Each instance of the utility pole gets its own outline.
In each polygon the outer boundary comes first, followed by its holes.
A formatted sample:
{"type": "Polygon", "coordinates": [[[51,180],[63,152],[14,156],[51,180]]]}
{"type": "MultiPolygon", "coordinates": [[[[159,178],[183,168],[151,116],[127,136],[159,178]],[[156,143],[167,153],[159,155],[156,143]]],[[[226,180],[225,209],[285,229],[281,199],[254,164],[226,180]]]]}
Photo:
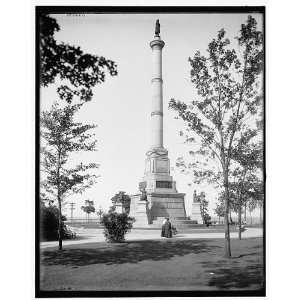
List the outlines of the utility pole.
{"type": "Polygon", "coordinates": [[[70,203],[71,218],[71,224],[73,224],[73,212],[75,209],[74,205],[75,207],[75,203],[73,202],[70,203]]]}

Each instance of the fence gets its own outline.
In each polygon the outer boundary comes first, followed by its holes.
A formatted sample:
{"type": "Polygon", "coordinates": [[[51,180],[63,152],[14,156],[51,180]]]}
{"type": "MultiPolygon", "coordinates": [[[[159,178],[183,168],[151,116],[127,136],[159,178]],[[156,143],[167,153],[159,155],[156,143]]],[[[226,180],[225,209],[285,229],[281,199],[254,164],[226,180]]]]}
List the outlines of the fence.
{"type": "Polygon", "coordinates": [[[63,223],[70,225],[71,224],[94,224],[98,223],[98,224],[100,223],[100,219],[98,218],[90,218],[89,220],[86,218],[72,218],[74,219],[69,219],[63,223]]]}

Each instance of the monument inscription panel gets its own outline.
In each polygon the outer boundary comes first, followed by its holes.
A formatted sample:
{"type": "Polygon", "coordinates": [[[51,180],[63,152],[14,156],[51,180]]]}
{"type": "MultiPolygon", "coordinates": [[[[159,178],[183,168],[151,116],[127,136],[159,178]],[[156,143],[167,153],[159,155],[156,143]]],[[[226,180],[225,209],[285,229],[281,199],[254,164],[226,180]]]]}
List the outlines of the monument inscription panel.
{"type": "Polygon", "coordinates": [[[168,181],[156,181],[156,188],[167,188],[171,189],[172,187],[172,182],[168,181]]]}
{"type": "Polygon", "coordinates": [[[156,160],[156,172],[163,173],[167,173],[168,171],[168,160],[156,160]]]}

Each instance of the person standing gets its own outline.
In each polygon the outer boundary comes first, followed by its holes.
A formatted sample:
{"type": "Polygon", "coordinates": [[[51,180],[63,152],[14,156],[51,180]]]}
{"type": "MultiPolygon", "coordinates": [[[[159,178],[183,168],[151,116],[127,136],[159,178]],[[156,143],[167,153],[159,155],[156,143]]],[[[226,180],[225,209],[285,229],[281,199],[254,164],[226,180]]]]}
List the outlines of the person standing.
{"type": "Polygon", "coordinates": [[[161,237],[165,237],[165,225],[167,221],[167,219],[166,217],[163,221],[162,225],[161,236],[161,237]]]}
{"type": "Polygon", "coordinates": [[[167,220],[165,224],[165,233],[167,238],[172,238],[172,226],[170,220],[169,222],[169,218],[167,218],[167,220]]]}
{"type": "Polygon", "coordinates": [[[168,238],[172,238],[172,226],[170,220],[169,222],[169,218],[166,218],[166,221],[163,223],[161,236],[164,237],[168,238]]]}

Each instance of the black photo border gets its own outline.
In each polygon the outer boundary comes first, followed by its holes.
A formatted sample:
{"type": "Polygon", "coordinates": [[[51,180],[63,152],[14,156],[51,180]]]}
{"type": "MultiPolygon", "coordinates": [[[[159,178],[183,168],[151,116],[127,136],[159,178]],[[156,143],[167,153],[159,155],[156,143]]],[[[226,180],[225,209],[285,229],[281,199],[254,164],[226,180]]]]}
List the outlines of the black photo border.
{"type": "Polygon", "coordinates": [[[264,98],[263,105],[264,127],[263,134],[264,148],[263,152],[264,162],[264,196],[266,199],[266,161],[265,157],[266,149],[266,114],[265,112],[266,102],[266,25],[265,6],[35,6],[35,142],[35,240],[35,298],[48,298],[99,297],[103,298],[120,297],[221,297],[266,296],[266,200],[264,203],[263,216],[263,240],[264,282],[262,288],[258,290],[238,290],[204,291],[175,290],[167,291],[149,291],[145,290],[141,291],[60,291],[42,291],[40,288],[40,205],[39,197],[40,191],[40,108],[40,63],[39,40],[40,33],[39,16],[42,14],[80,13],[89,14],[148,14],[152,13],[167,14],[173,13],[178,14],[224,13],[261,13],[263,17],[264,51],[263,90],[264,98]]]}

